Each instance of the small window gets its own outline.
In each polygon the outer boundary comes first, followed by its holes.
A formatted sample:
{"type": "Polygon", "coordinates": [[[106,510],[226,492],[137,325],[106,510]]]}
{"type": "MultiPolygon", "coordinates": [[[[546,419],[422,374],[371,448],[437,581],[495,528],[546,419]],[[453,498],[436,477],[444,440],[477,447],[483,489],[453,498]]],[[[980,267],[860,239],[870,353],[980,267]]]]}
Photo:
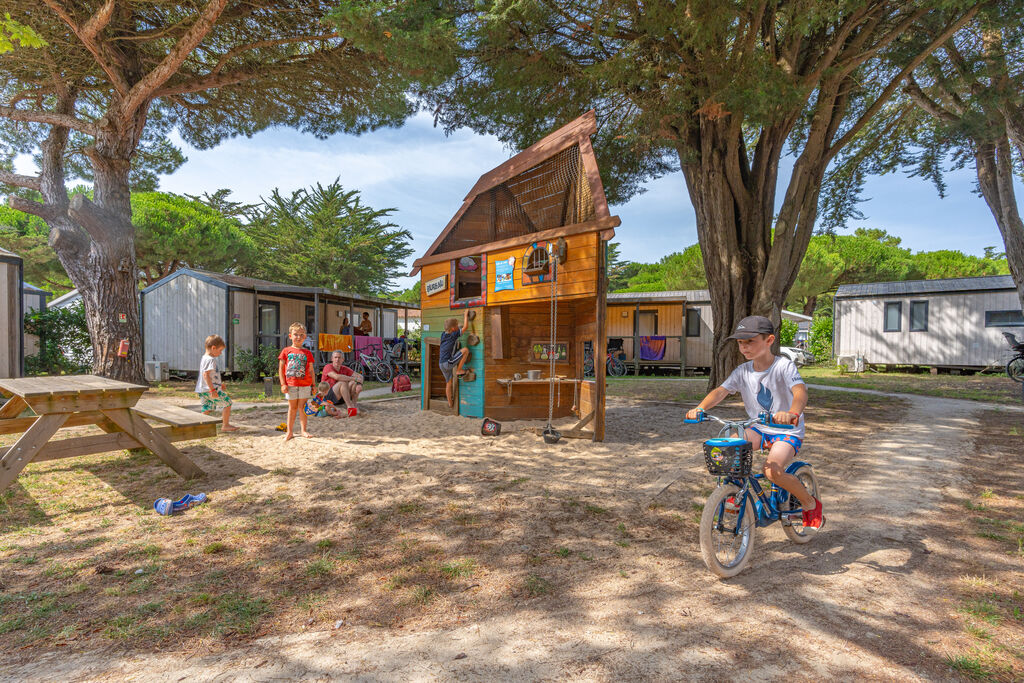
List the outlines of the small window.
{"type": "Polygon", "coordinates": [[[911,301],[910,306],[910,331],[927,331],[928,327],[928,301],[911,301]]]}
{"type": "Polygon", "coordinates": [[[1001,327],[1024,326],[1024,311],[1018,310],[1000,310],[996,311],[985,311],[985,327],[1001,327]]]}
{"type": "Polygon", "coordinates": [[[483,270],[481,257],[471,256],[464,256],[455,261],[456,284],[456,299],[463,300],[470,300],[479,298],[482,294],[482,288],[483,270]]]}
{"type": "Polygon", "coordinates": [[[686,311],[686,329],[685,333],[687,337],[701,337],[701,321],[700,310],[696,308],[688,308],[686,311]]]}
{"type": "Polygon", "coordinates": [[[897,332],[901,330],[902,302],[886,302],[884,306],[884,332],[897,332]]]}

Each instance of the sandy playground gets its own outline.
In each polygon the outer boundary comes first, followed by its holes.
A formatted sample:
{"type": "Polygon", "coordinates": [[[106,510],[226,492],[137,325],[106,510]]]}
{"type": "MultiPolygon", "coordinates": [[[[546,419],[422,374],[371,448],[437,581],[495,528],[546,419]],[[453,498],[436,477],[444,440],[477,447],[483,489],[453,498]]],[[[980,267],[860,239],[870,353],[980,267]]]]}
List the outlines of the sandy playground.
{"type": "MultiPolygon", "coordinates": [[[[162,679],[337,679],[388,680],[569,678],[590,680],[768,678],[948,679],[976,661],[1002,679],[1021,675],[1021,559],[1009,534],[998,540],[963,531],[993,512],[967,512],[964,500],[1021,519],[1021,477],[978,499],[991,467],[972,470],[968,459],[984,409],[945,399],[889,399],[824,391],[809,413],[806,458],[815,464],[830,520],[814,543],[792,546],[777,525],[760,531],[750,569],[727,583],[712,578],[701,562],[696,531],[702,503],[713,482],[695,453],[712,428],[681,425],[679,405],[622,398],[609,399],[606,443],[569,440],[551,448],[526,429],[541,423],[506,423],[500,438],[481,437],[478,421],[419,412],[415,399],[368,403],[362,418],[309,420],[315,438],[282,442],[280,406],[239,413],[240,432],[182,446],[209,476],[188,486],[147,454],[114,454],[34,466],[3,502],[0,565],[4,617],[0,617],[1,679],[162,679]],[[155,497],[202,490],[211,502],[173,518],[157,517],[150,508],[155,497]],[[969,628],[988,629],[988,640],[973,638],[969,628]]],[[[995,439],[985,450],[994,463],[1011,454],[995,439]]],[[[1024,413],[989,418],[1024,428],[1024,413]]]]}

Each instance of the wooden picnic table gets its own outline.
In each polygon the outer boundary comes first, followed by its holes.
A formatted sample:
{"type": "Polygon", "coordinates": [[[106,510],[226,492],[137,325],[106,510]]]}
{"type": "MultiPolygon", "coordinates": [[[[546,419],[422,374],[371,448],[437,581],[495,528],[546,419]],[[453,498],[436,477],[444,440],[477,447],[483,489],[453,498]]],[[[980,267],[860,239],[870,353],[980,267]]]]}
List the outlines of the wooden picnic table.
{"type": "Polygon", "coordinates": [[[0,448],[0,492],[13,484],[20,472],[30,463],[133,448],[147,448],[182,477],[190,480],[205,473],[170,442],[216,436],[218,418],[149,400],[139,400],[149,387],[88,375],[77,376],[37,377],[0,380],[0,394],[10,398],[0,409],[0,435],[21,433],[20,439],[13,446],[0,448]],[[72,436],[55,440],[50,440],[61,428],[96,424],[105,434],[72,436]],[[28,408],[34,415],[19,417],[28,408]],[[147,418],[161,424],[155,427],[148,423],[147,418]]]}

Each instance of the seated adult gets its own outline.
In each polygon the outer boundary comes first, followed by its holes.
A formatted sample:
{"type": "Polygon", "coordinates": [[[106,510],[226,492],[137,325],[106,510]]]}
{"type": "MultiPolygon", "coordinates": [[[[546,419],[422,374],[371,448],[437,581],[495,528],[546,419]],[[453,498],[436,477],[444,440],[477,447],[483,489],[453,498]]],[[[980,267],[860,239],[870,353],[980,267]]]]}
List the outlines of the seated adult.
{"type": "Polygon", "coordinates": [[[331,357],[331,362],[325,366],[322,372],[321,381],[327,382],[331,387],[328,397],[336,406],[344,403],[347,408],[349,417],[357,415],[357,401],[363,387],[363,375],[343,365],[343,352],[334,350],[331,357]]]}

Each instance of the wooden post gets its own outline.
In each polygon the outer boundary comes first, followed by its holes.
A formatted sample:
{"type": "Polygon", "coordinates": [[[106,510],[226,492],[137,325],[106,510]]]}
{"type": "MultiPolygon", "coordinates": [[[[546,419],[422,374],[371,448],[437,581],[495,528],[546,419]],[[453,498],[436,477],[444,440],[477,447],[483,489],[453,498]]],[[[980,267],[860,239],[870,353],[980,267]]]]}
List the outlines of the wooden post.
{"type": "Polygon", "coordinates": [[[199,477],[205,474],[198,466],[174,447],[162,434],[158,433],[140,416],[127,409],[117,409],[113,410],[102,410],[103,414],[113,422],[123,431],[151,450],[156,456],[186,480],[199,477]]]}
{"type": "Polygon", "coordinates": [[[21,471],[32,461],[35,456],[46,444],[51,437],[62,427],[69,417],[70,413],[55,413],[41,415],[7,452],[0,460],[0,491],[4,490],[14,482],[21,471]]]}
{"type": "Polygon", "coordinates": [[[679,355],[680,365],[680,377],[685,377],[686,357],[687,313],[686,299],[684,297],[682,304],[682,323],[680,341],[680,351],[679,355]]]}
{"type": "Polygon", "coordinates": [[[640,357],[639,332],[639,303],[636,303],[633,321],[633,349],[634,371],[635,377],[639,376],[640,363],[639,362],[640,357]]]}
{"type": "Polygon", "coordinates": [[[594,420],[593,441],[603,441],[605,436],[605,406],[606,386],[605,388],[607,334],[606,323],[606,298],[607,282],[605,269],[606,245],[605,240],[598,238],[597,243],[597,273],[596,312],[595,319],[596,327],[594,356],[595,360],[594,365],[596,393],[594,404],[595,416],[594,420]]]}

